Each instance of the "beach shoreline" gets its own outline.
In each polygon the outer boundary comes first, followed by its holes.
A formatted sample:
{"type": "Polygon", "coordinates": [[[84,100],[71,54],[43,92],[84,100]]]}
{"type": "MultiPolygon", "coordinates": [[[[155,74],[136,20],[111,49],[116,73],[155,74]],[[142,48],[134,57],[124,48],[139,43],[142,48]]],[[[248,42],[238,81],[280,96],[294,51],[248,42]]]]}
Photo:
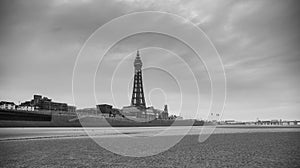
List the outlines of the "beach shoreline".
{"type": "Polygon", "coordinates": [[[300,137],[300,132],[255,132],[255,133],[215,134],[211,135],[205,142],[199,144],[197,135],[188,135],[181,140],[178,144],[166,151],[157,155],[139,158],[128,157],[115,154],[101,147],[90,138],[47,139],[37,140],[15,141],[10,141],[0,142],[1,150],[0,154],[2,167],[91,167],[149,167],[146,165],[152,165],[152,167],[300,167],[300,155],[299,153],[300,145],[298,141],[300,137]]]}

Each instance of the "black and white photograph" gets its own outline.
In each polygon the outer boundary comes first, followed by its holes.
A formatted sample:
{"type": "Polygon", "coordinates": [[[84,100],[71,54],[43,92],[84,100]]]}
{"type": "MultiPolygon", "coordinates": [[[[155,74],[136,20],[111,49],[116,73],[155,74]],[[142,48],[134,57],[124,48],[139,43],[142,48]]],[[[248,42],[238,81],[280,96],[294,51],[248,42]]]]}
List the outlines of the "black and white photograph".
{"type": "Polygon", "coordinates": [[[241,168],[300,168],[300,17],[300,1],[295,0],[110,0],[0,0],[0,168],[54,168],[58,167],[73,168],[81,167],[94,168],[220,168],[226,167],[241,168]]]}

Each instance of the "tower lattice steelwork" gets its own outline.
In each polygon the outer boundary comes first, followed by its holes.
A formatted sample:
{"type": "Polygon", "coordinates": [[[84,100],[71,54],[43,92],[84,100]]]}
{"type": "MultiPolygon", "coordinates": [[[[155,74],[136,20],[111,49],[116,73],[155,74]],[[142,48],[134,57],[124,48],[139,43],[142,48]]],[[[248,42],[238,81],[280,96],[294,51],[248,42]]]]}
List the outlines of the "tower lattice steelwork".
{"type": "Polygon", "coordinates": [[[142,108],[146,108],[146,106],[143,89],[142,74],[142,62],[139,53],[139,51],[137,51],[137,54],[134,63],[135,72],[134,73],[134,78],[133,89],[131,103],[132,106],[136,106],[142,108]]]}

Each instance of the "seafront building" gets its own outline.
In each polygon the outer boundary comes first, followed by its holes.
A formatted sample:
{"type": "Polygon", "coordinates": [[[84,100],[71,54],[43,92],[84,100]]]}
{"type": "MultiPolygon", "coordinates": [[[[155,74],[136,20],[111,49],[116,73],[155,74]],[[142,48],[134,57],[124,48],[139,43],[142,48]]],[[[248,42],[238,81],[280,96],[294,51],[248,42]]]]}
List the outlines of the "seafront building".
{"type": "Polygon", "coordinates": [[[27,101],[23,102],[18,105],[17,105],[13,102],[1,101],[0,104],[0,109],[7,110],[12,110],[31,111],[56,111],[70,113],[74,113],[76,112],[76,108],[75,106],[71,106],[66,103],[54,102],[50,99],[46,97],[42,97],[41,95],[34,95],[32,100],[27,101]]]}
{"type": "Polygon", "coordinates": [[[16,107],[15,103],[13,102],[1,101],[0,104],[0,109],[10,110],[14,110],[16,107]]]}
{"type": "Polygon", "coordinates": [[[296,125],[300,125],[300,121],[296,120],[288,120],[275,119],[271,120],[266,120],[248,121],[242,121],[228,120],[220,121],[216,124],[221,125],[244,125],[261,126],[283,126],[296,125]]]}
{"type": "Polygon", "coordinates": [[[13,102],[3,101],[0,102],[0,109],[5,110],[14,110],[19,111],[17,110],[24,111],[37,111],[35,112],[42,111],[51,111],[56,112],[54,111],[69,113],[76,113],[76,107],[74,106],[68,105],[67,103],[53,102],[52,99],[46,98],[48,97],[43,97],[40,95],[34,95],[32,100],[27,101],[23,102],[18,105],[13,102]]]}

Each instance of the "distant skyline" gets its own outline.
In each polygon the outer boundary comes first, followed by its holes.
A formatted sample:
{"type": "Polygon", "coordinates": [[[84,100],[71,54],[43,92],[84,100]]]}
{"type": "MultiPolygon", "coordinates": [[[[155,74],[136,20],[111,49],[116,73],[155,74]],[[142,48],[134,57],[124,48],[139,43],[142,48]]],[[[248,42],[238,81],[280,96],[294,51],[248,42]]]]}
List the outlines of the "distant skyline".
{"type": "MultiPolygon", "coordinates": [[[[151,10],[168,12],[184,17],[194,23],[205,32],[217,49],[224,64],[227,81],[227,99],[222,119],[248,120],[267,119],[300,120],[300,80],[299,76],[300,68],[300,55],[299,42],[300,38],[299,1],[295,0],[226,0],[193,0],[189,1],[177,0],[156,1],[148,0],[57,0],[43,1],[35,0],[13,1],[0,1],[0,23],[0,99],[18,103],[32,98],[33,94],[40,94],[48,97],[58,102],[65,102],[74,106],[72,95],[72,75],[75,62],[79,50],[90,35],[102,25],[117,17],[134,12],[147,11],[151,10]]],[[[99,69],[96,78],[96,93],[99,102],[113,104],[112,99],[108,96],[111,88],[101,88],[103,83],[111,80],[111,74],[102,72],[110,72],[118,65],[112,88],[116,98],[116,107],[120,107],[130,105],[133,71],[133,62],[137,49],[140,49],[144,68],[144,86],[147,106],[152,105],[156,108],[163,109],[163,104],[168,104],[171,113],[179,115],[179,89],[172,78],[161,71],[153,68],[146,69],[155,66],[164,67],[175,75],[182,83],[186,97],[184,110],[187,114],[183,117],[189,118],[189,106],[195,105],[196,101],[192,76],[187,67],[180,59],[163,48],[147,47],[153,43],[179,52],[181,57],[185,58],[192,57],[193,53],[169,37],[152,34],[141,34],[124,39],[108,53],[99,69]]],[[[210,84],[204,65],[194,65],[201,77],[200,84],[200,103],[204,111],[209,102],[210,84]]],[[[94,107],[94,102],[84,102],[79,108],[94,107]]],[[[154,18],[146,21],[157,25],[162,22],[154,18]]],[[[87,57],[86,66],[91,61],[87,57]]],[[[96,46],[102,46],[100,41],[96,46]]]]}

